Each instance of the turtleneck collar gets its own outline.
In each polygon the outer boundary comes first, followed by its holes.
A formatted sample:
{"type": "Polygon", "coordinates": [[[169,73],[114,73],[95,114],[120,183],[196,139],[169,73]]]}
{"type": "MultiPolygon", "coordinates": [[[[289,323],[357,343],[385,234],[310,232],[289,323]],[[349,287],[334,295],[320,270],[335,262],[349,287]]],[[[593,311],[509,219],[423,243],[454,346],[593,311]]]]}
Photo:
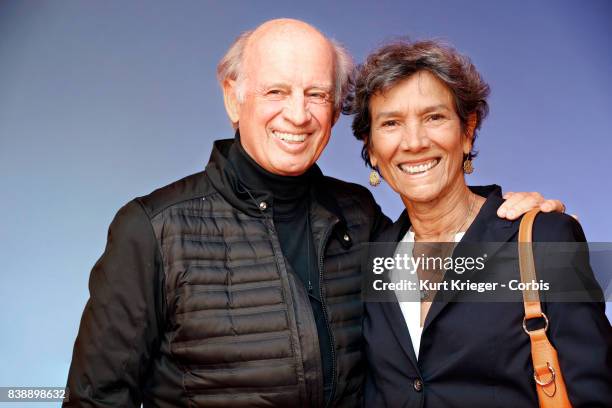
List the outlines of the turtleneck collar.
{"type": "Polygon", "coordinates": [[[286,218],[291,218],[302,212],[301,210],[307,208],[308,194],[311,184],[311,169],[299,176],[284,176],[275,174],[268,171],[259,165],[244,149],[241,144],[239,132],[237,132],[233,143],[229,150],[227,158],[229,163],[243,187],[252,192],[265,193],[271,194],[273,198],[275,219],[286,218]]]}

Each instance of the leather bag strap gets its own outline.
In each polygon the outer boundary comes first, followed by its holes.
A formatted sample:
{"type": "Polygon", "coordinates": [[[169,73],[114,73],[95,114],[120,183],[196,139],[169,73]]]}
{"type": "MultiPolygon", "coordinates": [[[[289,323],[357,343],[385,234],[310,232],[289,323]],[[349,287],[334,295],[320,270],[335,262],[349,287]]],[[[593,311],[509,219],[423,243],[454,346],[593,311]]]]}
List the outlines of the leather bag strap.
{"type": "Polygon", "coordinates": [[[532,282],[538,282],[535,269],[532,244],[532,235],[534,220],[540,210],[534,209],[525,214],[521,221],[519,231],[519,261],[521,280],[526,288],[523,292],[525,315],[523,322],[523,328],[530,338],[532,359],[534,370],[534,377],[540,408],[572,408],[568,397],[566,388],[559,363],[557,352],[548,339],[546,333],[549,324],[547,316],[542,312],[538,289],[533,288],[532,282]],[[538,318],[543,318],[546,327],[528,331],[526,321],[538,318]]]}

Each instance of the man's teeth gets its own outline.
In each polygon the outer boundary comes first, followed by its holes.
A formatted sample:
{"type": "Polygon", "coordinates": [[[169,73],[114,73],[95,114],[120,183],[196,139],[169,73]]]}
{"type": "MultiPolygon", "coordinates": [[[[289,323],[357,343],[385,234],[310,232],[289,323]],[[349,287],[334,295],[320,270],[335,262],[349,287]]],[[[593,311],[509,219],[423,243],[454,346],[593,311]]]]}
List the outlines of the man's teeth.
{"type": "Polygon", "coordinates": [[[422,173],[434,167],[439,161],[437,158],[426,163],[414,166],[405,164],[402,164],[399,166],[402,171],[409,174],[415,174],[422,173]]]}
{"type": "Polygon", "coordinates": [[[306,138],[306,134],[298,134],[286,133],[275,131],[274,130],[273,134],[280,139],[284,141],[293,142],[303,142],[306,138]]]}

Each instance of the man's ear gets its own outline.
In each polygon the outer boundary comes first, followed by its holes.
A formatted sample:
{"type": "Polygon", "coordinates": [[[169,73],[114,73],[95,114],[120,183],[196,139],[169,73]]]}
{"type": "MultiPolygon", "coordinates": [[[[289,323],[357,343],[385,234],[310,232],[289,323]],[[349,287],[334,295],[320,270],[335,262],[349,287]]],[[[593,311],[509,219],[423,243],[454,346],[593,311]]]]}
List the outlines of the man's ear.
{"type": "Polygon", "coordinates": [[[239,121],[240,111],[240,105],[237,96],[237,84],[236,80],[226,79],[223,84],[223,91],[224,105],[228,116],[230,120],[234,125],[236,127],[239,121]]]}
{"type": "Polygon", "coordinates": [[[473,145],[474,133],[476,128],[477,122],[477,114],[474,112],[469,115],[467,122],[466,130],[465,135],[466,136],[464,146],[464,153],[467,154],[471,151],[473,145]]]}
{"type": "Polygon", "coordinates": [[[339,108],[335,110],[334,115],[332,121],[332,128],[335,125],[340,116],[342,109],[343,108],[339,108]]]}

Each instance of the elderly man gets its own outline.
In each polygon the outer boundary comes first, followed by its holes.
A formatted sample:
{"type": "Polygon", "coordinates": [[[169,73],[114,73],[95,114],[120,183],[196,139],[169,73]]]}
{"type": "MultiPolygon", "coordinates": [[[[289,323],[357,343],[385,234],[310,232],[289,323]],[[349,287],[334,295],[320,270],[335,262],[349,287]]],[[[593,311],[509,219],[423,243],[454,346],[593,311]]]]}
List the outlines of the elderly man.
{"type": "MultiPolygon", "coordinates": [[[[91,272],[89,301],[85,309],[76,343],[68,380],[70,401],[64,406],[126,407],[130,406],[281,407],[360,406],[364,367],[361,352],[360,247],[389,223],[366,188],[323,176],[315,163],[328,142],[333,125],[338,117],[352,67],[349,56],[342,48],[305,23],[293,20],[272,20],[238,38],[218,66],[227,112],[237,131],[235,139],[216,141],[206,170],[134,200],[121,209],[110,226],[106,250],[91,272]]],[[[513,209],[520,213],[540,201],[538,195],[515,196],[513,209]]]]}

